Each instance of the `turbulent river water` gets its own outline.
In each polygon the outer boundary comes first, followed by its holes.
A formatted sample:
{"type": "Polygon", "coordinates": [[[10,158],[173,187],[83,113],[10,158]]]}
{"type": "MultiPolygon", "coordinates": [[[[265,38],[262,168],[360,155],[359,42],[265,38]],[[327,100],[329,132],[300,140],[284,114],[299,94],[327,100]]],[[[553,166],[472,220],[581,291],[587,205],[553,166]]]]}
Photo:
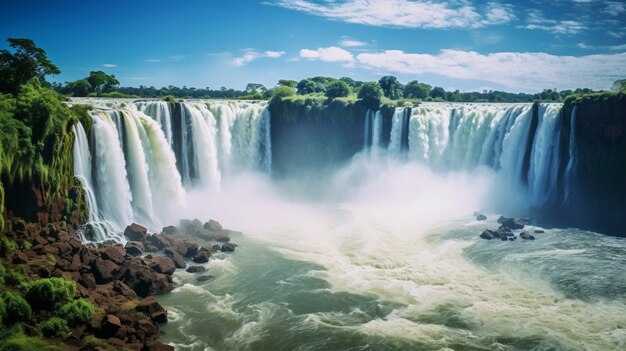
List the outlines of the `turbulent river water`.
{"type": "Polygon", "coordinates": [[[183,218],[218,219],[225,227],[244,232],[231,238],[239,246],[233,254],[218,253],[205,265],[213,280],[199,284],[196,276],[179,269],[174,275],[176,290],[158,298],[170,313],[161,340],[181,350],[626,350],[626,240],[572,228],[543,228],[528,226],[526,231],[543,230],[534,240],[499,241],[478,238],[483,229],[496,229],[499,215],[512,216],[527,207],[566,203],[575,193],[576,145],[573,133],[561,143],[563,118],[575,124],[575,112],[565,117],[559,104],[540,104],[535,115],[530,104],[427,104],[411,110],[395,109],[387,146],[383,143],[382,113],[368,111],[365,119],[363,150],[334,173],[312,183],[304,179],[276,179],[271,177],[272,152],[270,115],[265,102],[203,101],[198,100],[178,102],[82,99],[74,102],[92,104],[93,125],[87,133],[81,124],[75,126],[75,173],[85,188],[90,210],[89,223],[82,231],[83,241],[125,240],[121,232],[129,222],[139,222],[154,232],[183,218]],[[476,221],[471,213],[484,210],[488,221],[476,221]]]}

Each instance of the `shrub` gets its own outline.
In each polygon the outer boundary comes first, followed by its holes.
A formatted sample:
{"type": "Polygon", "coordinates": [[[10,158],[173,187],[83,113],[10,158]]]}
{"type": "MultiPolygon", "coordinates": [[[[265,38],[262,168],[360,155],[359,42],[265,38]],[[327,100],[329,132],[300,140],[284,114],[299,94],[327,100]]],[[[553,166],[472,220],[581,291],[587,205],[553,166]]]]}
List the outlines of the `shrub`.
{"type": "Polygon", "coordinates": [[[92,335],[88,335],[82,339],[82,345],[81,350],[92,350],[102,346],[106,345],[106,341],[102,339],[100,339],[92,335]]]}
{"type": "Polygon", "coordinates": [[[78,299],[67,303],[63,305],[59,308],[58,315],[66,319],[69,325],[72,326],[89,322],[95,313],[95,308],[91,303],[84,299],[78,299]]]}
{"type": "Polygon", "coordinates": [[[362,100],[368,108],[373,109],[378,109],[381,99],[382,95],[383,97],[383,92],[379,84],[375,82],[367,82],[362,85],[358,93],[358,98],[362,100]]]}
{"type": "Polygon", "coordinates": [[[5,284],[9,285],[18,286],[24,282],[25,280],[24,275],[18,271],[14,269],[7,269],[3,275],[4,280],[5,284]]]}
{"type": "Polygon", "coordinates": [[[48,278],[36,280],[27,287],[26,300],[33,306],[43,309],[51,309],[63,304],[73,299],[76,289],[75,281],[70,281],[60,278],[48,278]]]}
{"type": "Polygon", "coordinates": [[[9,322],[26,321],[31,319],[32,313],[30,305],[19,295],[10,291],[4,291],[2,294],[2,299],[4,304],[5,314],[5,321],[9,322]]]}
{"type": "Polygon", "coordinates": [[[347,83],[338,80],[338,81],[331,82],[326,89],[325,95],[330,99],[333,99],[339,97],[347,97],[350,93],[350,87],[347,83]]]}
{"type": "Polygon", "coordinates": [[[38,337],[33,337],[25,336],[22,331],[19,333],[12,333],[10,337],[4,340],[0,344],[0,351],[60,351],[61,348],[50,344],[44,340],[38,337]]]}
{"type": "Polygon", "coordinates": [[[62,339],[66,338],[69,334],[69,328],[66,321],[64,319],[57,317],[52,317],[47,320],[39,324],[38,328],[42,335],[46,337],[57,337],[62,339]]]}
{"type": "Polygon", "coordinates": [[[2,256],[6,256],[5,257],[14,251],[18,249],[18,245],[13,239],[9,238],[4,238],[0,243],[0,251],[2,254],[2,256]]]}
{"type": "Polygon", "coordinates": [[[4,301],[1,297],[0,299],[0,326],[4,325],[3,324],[3,322],[6,318],[6,310],[5,306],[4,301]]]}

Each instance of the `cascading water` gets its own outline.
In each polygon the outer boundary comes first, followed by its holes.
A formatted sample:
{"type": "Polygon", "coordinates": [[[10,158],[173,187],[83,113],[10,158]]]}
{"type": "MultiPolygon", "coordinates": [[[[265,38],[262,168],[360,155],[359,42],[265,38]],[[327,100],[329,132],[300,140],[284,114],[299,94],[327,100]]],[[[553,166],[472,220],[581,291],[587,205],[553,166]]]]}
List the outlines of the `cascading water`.
{"type": "Polygon", "coordinates": [[[97,108],[90,112],[95,124],[90,133],[92,144],[91,153],[84,131],[80,125],[75,126],[76,141],[74,151],[76,168],[75,173],[86,189],[90,211],[89,224],[97,233],[84,237],[86,241],[123,240],[119,232],[134,220],[155,231],[168,221],[177,221],[173,213],[186,206],[186,194],[183,183],[192,191],[196,186],[214,192],[219,191],[223,174],[234,174],[257,170],[268,173],[271,167],[270,118],[265,102],[201,101],[186,101],[180,103],[180,115],[174,116],[168,103],[160,101],[144,101],[77,99],[81,101],[86,100],[97,108]],[[175,151],[178,146],[180,159],[176,160],[175,151]]]}
{"type": "Polygon", "coordinates": [[[557,185],[558,172],[559,166],[559,142],[560,134],[559,125],[561,113],[561,104],[541,104],[538,108],[538,124],[532,148],[530,166],[528,176],[529,189],[532,205],[540,206],[550,199],[554,197],[557,185]]]}
{"type": "Polygon", "coordinates": [[[390,135],[390,142],[388,148],[389,152],[393,155],[397,156],[401,153],[402,149],[402,136],[405,111],[404,108],[397,107],[394,111],[392,118],[392,125],[390,135]]]}
{"type": "Polygon", "coordinates": [[[578,107],[574,106],[571,114],[570,125],[570,129],[568,151],[569,160],[565,171],[564,180],[564,186],[565,190],[564,193],[563,204],[567,204],[570,200],[571,201],[573,189],[573,185],[575,178],[575,171],[577,159],[576,156],[576,131],[575,133],[576,125],[576,113],[578,107]]]}

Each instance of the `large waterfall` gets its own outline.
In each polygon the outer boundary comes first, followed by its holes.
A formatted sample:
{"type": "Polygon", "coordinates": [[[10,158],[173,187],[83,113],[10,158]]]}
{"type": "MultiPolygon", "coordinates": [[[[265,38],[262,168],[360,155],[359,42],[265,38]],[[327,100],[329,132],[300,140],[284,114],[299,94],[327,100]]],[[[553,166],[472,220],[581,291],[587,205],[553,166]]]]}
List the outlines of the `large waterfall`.
{"type": "Polygon", "coordinates": [[[90,112],[93,122],[88,138],[82,125],[74,126],[75,140],[74,150],[75,168],[74,173],[81,181],[85,190],[90,212],[88,224],[82,234],[86,241],[123,240],[120,234],[124,227],[134,221],[146,225],[152,230],[159,230],[164,223],[177,220],[172,214],[185,206],[187,193],[199,189],[214,193],[220,190],[222,178],[243,172],[254,171],[269,172],[271,164],[269,113],[264,102],[215,101],[183,101],[175,105],[162,101],[148,101],[77,99],[79,103],[88,103],[95,108],[90,112]]]}

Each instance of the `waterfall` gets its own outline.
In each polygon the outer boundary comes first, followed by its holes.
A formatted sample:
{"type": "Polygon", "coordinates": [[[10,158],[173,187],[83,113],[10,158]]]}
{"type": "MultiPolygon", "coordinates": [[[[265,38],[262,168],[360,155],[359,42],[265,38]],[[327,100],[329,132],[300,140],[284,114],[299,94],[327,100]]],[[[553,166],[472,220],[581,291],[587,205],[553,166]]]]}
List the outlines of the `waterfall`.
{"type": "Polygon", "coordinates": [[[374,114],[372,130],[372,146],[375,148],[380,148],[382,145],[382,114],[380,110],[377,110],[374,114]]]}
{"type": "Polygon", "coordinates": [[[538,108],[538,125],[535,134],[534,143],[532,147],[530,167],[528,177],[531,204],[538,206],[542,205],[551,198],[555,196],[556,185],[559,165],[558,154],[559,139],[560,135],[558,128],[560,118],[561,104],[541,104],[538,108]]]}
{"type": "Polygon", "coordinates": [[[390,135],[390,142],[388,148],[389,151],[392,155],[399,156],[402,150],[402,139],[404,124],[405,108],[396,107],[394,111],[392,118],[392,125],[390,135]]]}
{"type": "Polygon", "coordinates": [[[568,164],[567,164],[564,176],[564,192],[563,205],[569,204],[573,195],[573,187],[575,180],[575,170],[577,161],[576,154],[576,113],[578,107],[574,106],[571,114],[570,121],[570,129],[568,149],[568,164]]]}
{"type": "Polygon", "coordinates": [[[170,103],[165,101],[139,101],[134,104],[138,110],[143,113],[155,120],[164,133],[167,141],[172,146],[172,129],[171,122],[172,116],[170,103]]]}
{"type": "Polygon", "coordinates": [[[196,172],[196,178],[198,185],[215,190],[219,188],[221,177],[218,165],[216,139],[216,123],[215,118],[212,113],[204,103],[183,103],[184,115],[189,119],[192,131],[191,140],[194,150],[193,158],[196,172]]]}
{"type": "Polygon", "coordinates": [[[369,148],[370,142],[371,117],[371,112],[368,108],[365,115],[364,128],[364,141],[363,148],[365,149],[369,148]]]}

